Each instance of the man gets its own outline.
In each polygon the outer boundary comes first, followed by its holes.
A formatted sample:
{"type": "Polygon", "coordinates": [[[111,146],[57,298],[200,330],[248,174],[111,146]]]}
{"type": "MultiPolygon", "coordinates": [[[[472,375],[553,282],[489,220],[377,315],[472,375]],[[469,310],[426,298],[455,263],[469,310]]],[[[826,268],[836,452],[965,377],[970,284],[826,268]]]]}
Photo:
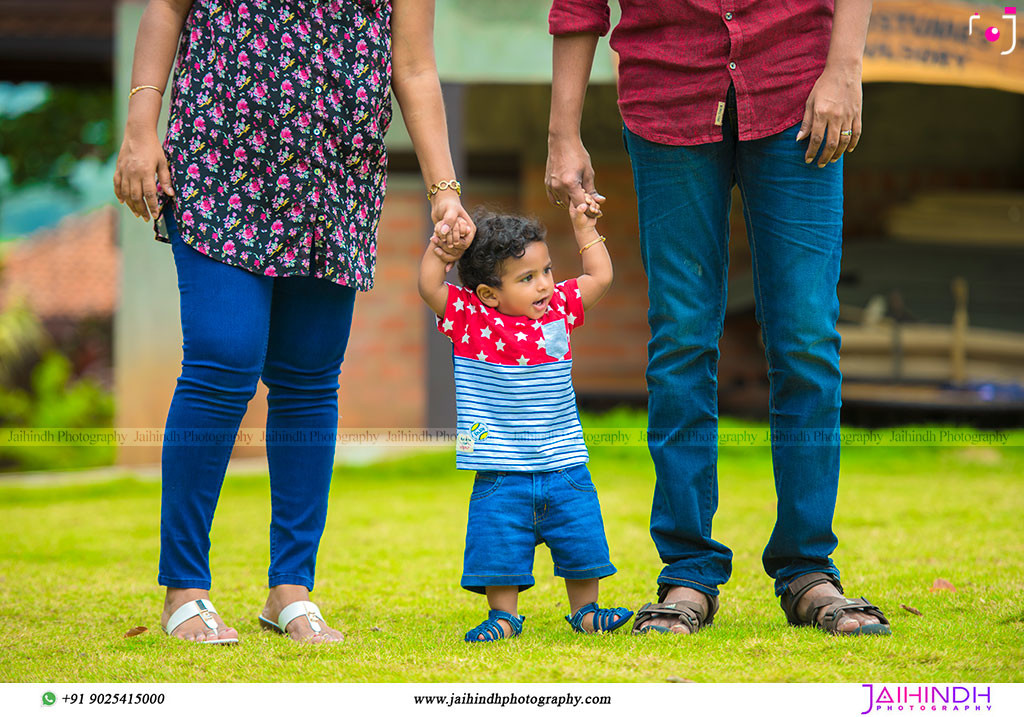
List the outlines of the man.
{"type": "MultiPolygon", "coordinates": [[[[790,623],[843,634],[890,634],[883,612],[866,601],[844,599],[837,569],[829,557],[839,542],[831,529],[838,487],[840,383],[837,285],[842,241],[842,157],[856,147],[861,134],[861,68],[871,0],[621,0],[622,17],[610,40],[619,57],[619,104],[638,197],[641,251],[649,282],[649,446],[657,475],[650,530],[663,562],[657,603],[640,609],[633,630],[692,633],[714,620],[720,586],[730,578],[732,551],[711,537],[712,518],[717,507],[717,442],[693,442],[687,436],[717,434],[717,366],[726,299],[730,197],[734,182],[741,190],[752,258],[756,306],[769,364],[772,453],[778,504],[776,525],[762,558],[790,623]]],[[[548,20],[555,39],[547,182],[551,201],[579,205],[587,194],[603,202],[578,129],[597,38],[610,30],[608,0],[554,0],[548,20]]]]}

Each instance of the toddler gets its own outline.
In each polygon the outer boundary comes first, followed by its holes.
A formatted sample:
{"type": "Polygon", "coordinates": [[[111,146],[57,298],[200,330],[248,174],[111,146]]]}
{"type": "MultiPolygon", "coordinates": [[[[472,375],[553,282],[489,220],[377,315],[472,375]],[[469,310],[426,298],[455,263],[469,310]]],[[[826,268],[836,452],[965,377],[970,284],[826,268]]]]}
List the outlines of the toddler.
{"type": "Polygon", "coordinates": [[[605,295],[612,281],[612,263],[591,213],[600,213],[593,199],[569,209],[583,264],[582,276],[555,284],[544,229],[536,222],[517,216],[476,213],[476,237],[457,263],[462,288],[445,282],[446,262],[433,240],[421,263],[419,293],[438,317],[438,329],[452,340],[457,410],[457,468],[477,470],[470,500],[462,588],[488,596],[489,618],[464,636],[467,642],[492,641],[521,634],[524,618],[517,610],[518,593],[534,585],[532,573],[535,546],[543,542],[551,549],[555,575],[565,578],[571,614],[565,617],[576,632],[613,631],[627,622],[634,613],[624,608],[598,608],[598,580],[617,572],[610,561],[597,494],[586,466],[589,456],[583,439],[571,377],[570,334],[584,322],[584,314],[605,295]]]}

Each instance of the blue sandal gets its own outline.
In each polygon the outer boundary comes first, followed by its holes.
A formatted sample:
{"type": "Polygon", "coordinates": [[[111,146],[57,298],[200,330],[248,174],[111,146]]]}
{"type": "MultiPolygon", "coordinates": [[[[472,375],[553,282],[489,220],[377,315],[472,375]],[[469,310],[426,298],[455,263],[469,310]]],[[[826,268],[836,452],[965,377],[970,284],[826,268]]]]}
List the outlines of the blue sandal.
{"type": "Polygon", "coordinates": [[[622,626],[633,616],[634,612],[622,607],[607,609],[600,609],[596,603],[589,603],[578,610],[573,616],[564,616],[575,632],[582,633],[589,632],[582,627],[583,619],[587,614],[594,613],[593,624],[595,632],[611,632],[622,626]]]}
{"type": "Polygon", "coordinates": [[[489,610],[488,619],[465,634],[465,641],[472,643],[495,641],[505,638],[504,631],[497,621],[502,618],[507,621],[511,627],[512,631],[511,637],[516,637],[521,634],[525,616],[514,616],[508,612],[497,610],[489,610]],[[485,639],[480,640],[481,636],[485,639]]]}

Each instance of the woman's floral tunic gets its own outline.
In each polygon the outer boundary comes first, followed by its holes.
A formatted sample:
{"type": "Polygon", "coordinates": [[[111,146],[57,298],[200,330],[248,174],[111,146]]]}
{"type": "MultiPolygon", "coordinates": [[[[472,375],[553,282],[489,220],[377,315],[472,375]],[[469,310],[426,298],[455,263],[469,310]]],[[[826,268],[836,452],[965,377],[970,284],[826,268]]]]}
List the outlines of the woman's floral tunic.
{"type": "Polygon", "coordinates": [[[176,197],[170,200],[182,240],[213,259],[267,276],[310,276],[366,291],[373,286],[377,228],[386,187],[387,157],[383,139],[391,120],[391,4],[389,0],[195,0],[181,34],[164,144],[176,197]]]}

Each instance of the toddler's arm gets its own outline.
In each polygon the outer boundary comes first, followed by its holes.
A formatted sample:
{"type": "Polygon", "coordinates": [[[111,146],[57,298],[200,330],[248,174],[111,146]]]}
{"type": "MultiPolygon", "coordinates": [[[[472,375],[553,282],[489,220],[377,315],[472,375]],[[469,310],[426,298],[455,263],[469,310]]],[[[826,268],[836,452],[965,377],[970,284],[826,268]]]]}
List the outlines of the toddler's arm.
{"type": "Polygon", "coordinates": [[[419,292],[422,298],[438,317],[443,317],[447,303],[448,289],[445,279],[447,271],[451,267],[450,255],[446,255],[437,244],[435,237],[431,237],[431,241],[426,250],[421,262],[418,284],[419,292]]]}
{"type": "Polygon", "coordinates": [[[613,278],[613,270],[610,256],[596,229],[597,218],[587,215],[588,208],[594,209],[596,214],[601,209],[597,206],[590,207],[587,203],[597,204],[588,197],[587,201],[577,206],[570,206],[569,212],[572,220],[576,241],[582,252],[583,273],[578,277],[577,282],[584,309],[588,310],[602,298],[610,288],[613,278]]]}

